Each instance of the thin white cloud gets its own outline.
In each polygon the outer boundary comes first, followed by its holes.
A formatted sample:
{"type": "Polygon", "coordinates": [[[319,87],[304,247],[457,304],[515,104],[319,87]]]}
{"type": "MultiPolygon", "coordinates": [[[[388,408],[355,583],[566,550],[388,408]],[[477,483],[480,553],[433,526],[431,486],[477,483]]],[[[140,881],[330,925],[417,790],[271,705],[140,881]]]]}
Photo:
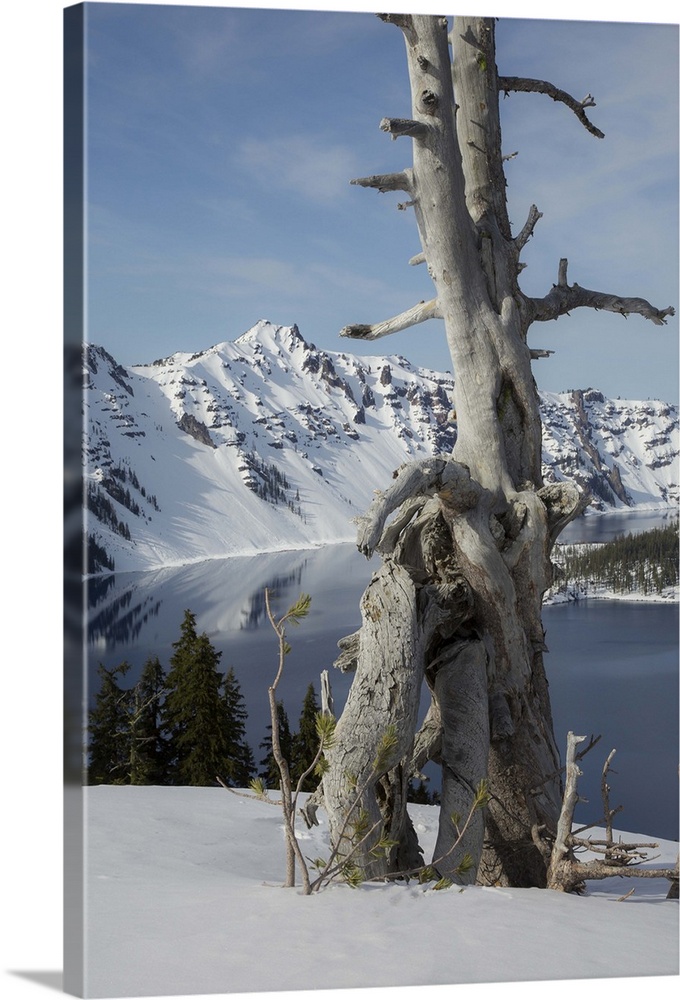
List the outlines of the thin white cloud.
{"type": "Polygon", "coordinates": [[[216,76],[223,80],[237,69],[242,72],[243,65],[253,53],[255,45],[247,30],[247,25],[237,11],[223,10],[218,14],[213,11],[203,11],[199,17],[189,12],[181,11],[178,17],[169,21],[181,63],[189,79],[198,80],[216,76]]]}
{"type": "Polygon", "coordinates": [[[247,139],[242,142],[236,155],[238,165],[249,172],[252,177],[262,185],[272,189],[283,189],[317,202],[327,202],[347,193],[349,178],[357,175],[356,156],[348,147],[336,144],[329,144],[321,137],[299,135],[264,139],[247,139]]]}
{"type": "Polygon", "coordinates": [[[259,256],[257,257],[214,257],[200,262],[193,269],[194,276],[199,276],[202,281],[208,280],[213,292],[222,295],[231,295],[239,297],[279,295],[283,297],[303,295],[308,289],[309,284],[295,263],[273,257],[259,256]]]}
{"type": "Polygon", "coordinates": [[[394,293],[394,286],[381,278],[364,274],[354,271],[320,263],[315,263],[310,266],[310,273],[314,275],[317,283],[322,287],[328,289],[332,288],[348,296],[348,300],[374,300],[380,303],[384,300],[389,301],[394,293]]]}

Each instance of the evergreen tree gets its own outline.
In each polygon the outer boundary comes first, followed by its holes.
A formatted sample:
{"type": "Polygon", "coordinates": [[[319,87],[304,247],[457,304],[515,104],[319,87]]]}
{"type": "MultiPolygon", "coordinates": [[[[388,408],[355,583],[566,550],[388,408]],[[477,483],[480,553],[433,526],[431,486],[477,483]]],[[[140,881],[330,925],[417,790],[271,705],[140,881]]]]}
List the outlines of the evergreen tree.
{"type": "Polygon", "coordinates": [[[130,665],[125,661],[118,666],[110,669],[100,664],[97,671],[101,680],[100,689],[96,697],[95,706],[89,713],[88,736],[88,784],[124,784],[129,780],[130,743],[129,736],[129,714],[130,692],[120,687],[119,680],[130,670],[130,665]]]}
{"type": "Polygon", "coordinates": [[[412,778],[409,782],[407,793],[407,801],[422,804],[432,804],[433,800],[423,780],[421,778],[416,785],[412,778]]]}
{"type": "MultiPolygon", "coordinates": [[[[260,749],[267,751],[266,755],[260,762],[260,769],[259,776],[264,782],[267,788],[276,789],[280,788],[280,773],[273,755],[271,729],[271,724],[266,727],[269,734],[259,745],[260,749]]],[[[279,735],[282,754],[287,761],[291,760],[293,748],[293,739],[287,714],[282,701],[276,702],[279,727],[279,735]]]]}
{"type": "MultiPolygon", "coordinates": [[[[290,763],[291,776],[293,787],[296,787],[300,777],[313,761],[319,748],[319,737],[317,731],[316,720],[320,709],[315,695],[314,685],[310,683],[305,696],[299,721],[298,731],[293,735],[290,763]]],[[[300,791],[313,792],[320,779],[312,773],[304,780],[300,791]]]]}
{"type": "Polygon", "coordinates": [[[161,702],[165,687],[164,671],[157,656],[153,656],[146,661],[140,679],[132,692],[129,714],[130,746],[130,783],[139,785],[158,784],[165,784],[168,759],[168,744],[162,733],[161,702]]]}
{"type": "Polygon", "coordinates": [[[673,522],[667,526],[636,534],[623,535],[603,544],[570,545],[560,546],[557,551],[561,558],[566,586],[573,580],[583,584],[593,583],[620,592],[638,591],[644,594],[663,591],[664,587],[676,585],[679,577],[678,565],[679,551],[678,522],[673,522]]]}
{"type": "Polygon", "coordinates": [[[196,616],[187,609],[182,623],[180,639],[173,644],[174,650],[166,683],[166,696],[162,713],[164,729],[170,741],[169,783],[185,785],[214,785],[217,776],[228,772],[228,747],[226,731],[225,702],[221,691],[223,676],[217,669],[222,653],[215,650],[206,634],[198,635],[196,631],[196,616]]]}
{"type": "Polygon", "coordinates": [[[252,750],[245,740],[245,724],[247,713],[239,684],[231,667],[224,678],[223,690],[225,721],[225,730],[227,745],[227,766],[224,774],[220,775],[226,783],[234,787],[246,788],[255,774],[255,763],[252,750]]]}

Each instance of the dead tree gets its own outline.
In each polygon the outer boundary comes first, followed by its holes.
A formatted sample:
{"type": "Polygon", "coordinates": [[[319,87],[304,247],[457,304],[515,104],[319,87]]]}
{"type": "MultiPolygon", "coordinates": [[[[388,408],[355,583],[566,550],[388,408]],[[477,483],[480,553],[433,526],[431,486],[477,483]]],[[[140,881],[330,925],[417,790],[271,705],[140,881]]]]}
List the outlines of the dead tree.
{"type": "Polygon", "coordinates": [[[443,320],[454,369],[457,438],[452,455],[404,467],[360,521],[358,547],[368,556],[377,549],[383,558],[361,601],[362,628],[342,643],[341,668],[356,670],[322,787],[332,835],[344,826],[352,788],[368,773],[382,732],[393,724],[399,738],[388,768],[371,783],[360,806],[379,836],[397,842],[392,851],[377,857],[368,843],[361,861],[368,876],[416,866],[421,855],[405,809],[409,776],[429,758],[442,764],[442,824],[435,856],[444,857],[455,836],[450,814],[467,815],[477,782],[487,775],[492,797],[484,820],[471,825],[458,851],[471,854],[475,863],[466,878],[498,884],[546,885],[546,860],[530,836],[536,824],[555,831],[561,803],[560,767],[543,662],[542,596],[552,580],[550,551],[560,531],[589,501],[573,485],[544,486],[541,477],[541,421],[531,361],[551,352],[530,350],[526,333],[533,322],[553,319],[579,306],[637,314],[662,325],[674,309],[657,310],[644,300],[594,292],[567,283],[567,260],[559,262],[557,284],[540,300],[524,295],[519,286],[520,256],[542,213],[533,205],[520,232],[512,233],[507,213],[499,112],[499,92],[538,90],[565,104],[592,133],[601,135],[585,116],[593,98],[579,102],[547,82],[500,77],[497,71],[493,19],[456,17],[450,36],[448,21],[431,15],[379,15],[404,33],[412,95],[411,118],[384,118],[379,127],[393,138],[411,138],[414,165],[398,173],[360,178],[351,183],[381,191],[403,191],[414,210],[423,251],[411,263],[426,263],[437,296],[383,323],[345,327],[340,335],[371,341],[436,316],[443,320]],[[432,705],[422,732],[415,734],[423,678],[432,692],[432,705]]]}
{"type": "Polygon", "coordinates": [[[545,832],[535,828],[533,832],[536,845],[544,856],[547,864],[547,887],[558,891],[569,892],[582,891],[585,881],[617,877],[663,878],[670,880],[669,898],[674,898],[677,893],[677,868],[639,868],[640,864],[650,860],[647,850],[658,848],[658,843],[625,843],[615,837],[611,821],[621,808],[610,809],[608,775],[615,750],[611,751],[603,766],[601,786],[605,832],[604,840],[581,836],[590,826],[574,829],[574,811],[579,800],[577,784],[582,773],[577,762],[585,753],[578,754],[575,748],[587,738],[569,732],[567,742],[565,788],[562,807],[554,838],[546,837],[545,832]],[[579,859],[578,854],[587,851],[600,856],[589,860],[579,859]]]}

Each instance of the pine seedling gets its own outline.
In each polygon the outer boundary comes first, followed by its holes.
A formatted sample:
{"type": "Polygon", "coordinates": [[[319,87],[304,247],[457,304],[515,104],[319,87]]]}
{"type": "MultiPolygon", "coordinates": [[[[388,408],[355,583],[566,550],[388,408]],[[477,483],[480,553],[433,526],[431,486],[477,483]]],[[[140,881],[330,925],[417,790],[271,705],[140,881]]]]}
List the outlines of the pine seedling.
{"type": "Polygon", "coordinates": [[[388,770],[391,762],[391,758],[398,744],[398,738],[395,724],[391,724],[386,730],[382,737],[378,746],[377,754],[372,766],[372,774],[381,774],[388,770]]]}
{"type": "Polygon", "coordinates": [[[308,615],[312,597],[302,593],[295,603],[278,621],[274,616],[271,606],[269,591],[265,588],[265,604],[269,621],[278,639],[279,649],[278,667],[276,675],[268,690],[272,732],[272,752],[280,773],[281,783],[281,800],[286,838],[286,887],[294,887],[296,860],[300,868],[304,893],[309,894],[311,890],[308,868],[299,846],[294,830],[297,793],[292,786],[289,763],[282,752],[280,738],[278,714],[276,702],[276,691],[283,673],[285,658],[290,649],[285,637],[285,626],[288,621],[295,626],[308,615]]]}
{"type": "Polygon", "coordinates": [[[321,756],[315,766],[314,771],[315,777],[322,778],[327,771],[329,767],[329,763],[325,757],[321,756]]]}
{"type": "Polygon", "coordinates": [[[474,861],[472,857],[469,853],[466,853],[456,867],[456,872],[460,875],[464,875],[474,869],[474,861]]]}
{"type": "Polygon", "coordinates": [[[383,836],[380,840],[371,850],[370,854],[377,858],[384,854],[387,858],[392,849],[398,846],[399,841],[386,837],[388,836],[383,836]]]}
{"type": "Polygon", "coordinates": [[[258,777],[251,780],[249,784],[249,787],[254,794],[259,798],[264,800],[268,798],[268,791],[264,783],[263,779],[258,777]]]}
{"type": "Polygon", "coordinates": [[[303,593],[299,597],[295,604],[290,608],[280,621],[280,625],[283,621],[289,622],[293,625],[299,625],[302,620],[309,614],[311,603],[311,596],[303,593]]]}
{"type": "Polygon", "coordinates": [[[315,722],[316,728],[316,732],[320,742],[322,752],[329,750],[333,747],[335,739],[336,719],[332,715],[319,712],[316,716],[315,722]]]}
{"type": "MultiPolygon", "coordinates": [[[[354,887],[365,879],[365,873],[352,859],[360,851],[362,846],[382,824],[381,819],[371,825],[368,811],[360,806],[361,796],[374,778],[389,769],[399,742],[395,725],[389,725],[379,742],[376,755],[371,768],[360,784],[358,775],[351,772],[345,772],[345,783],[352,801],[347,808],[343,824],[325,867],[313,884],[313,890],[317,891],[339,874],[354,887]],[[344,860],[338,860],[338,856],[341,852],[340,844],[345,848],[349,843],[349,849],[344,860]]],[[[388,852],[398,843],[383,836],[368,852],[377,858],[384,852],[388,852]]]]}
{"type": "Polygon", "coordinates": [[[366,809],[361,808],[356,811],[356,817],[353,821],[352,826],[352,841],[355,842],[359,839],[363,838],[369,829],[369,816],[366,809]]]}
{"type": "Polygon", "coordinates": [[[347,772],[345,775],[346,784],[349,792],[356,792],[358,785],[358,779],[357,775],[351,772],[347,772]]]}
{"type": "Polygon", "coordinates": [[[362,870],[356,865],[350,862],[342,867],[342,875],[343,879],[350,888],[357,888],[364,882],[364,875],[362,870]]]}
{"type": "Polygon", "coordinates": [[[327,863],[326,859],[320,857],[316,858],[309,858],[308,856],[307,860],[312,868],[318,871],[322,871],[325,867],[327,863]]]}
{"type": "Polygon", "coordinates": [[[446,889],[452,886],[453,884],[452,880],[446,877],[441,877],[435,884],[432,888],[435,891],[446,889]]]}
{"type": "Polygon", "coordinates": [[[488,779],[484,778],[480,780],[480,781],[476,789],[473,804],[473,809],[484,808],[487,806],[490,800],[490,793],[488,779]]]}
{"type": "MultiPolygon", "coordinates": [[[[476,788],[473,800],[464,823],[460,826],[462,816],[456,812],[452,813],[450,818],[456,832],[456,838],[446,852],[433,860],[431,864],[403,871],[389,873],[389,879],[417,877],[420,884],[436,881],[434,888],[439,889],[445,888],[454,883],[446,877],[440,877],[437,867],[459,846],[476,811],[486,806],[490,798],[490,793],[487,779],[482,779],[476,788]]],[[[457,875],[465,875],[474,869],[474,860],[470,854],[466,853],[454,870],[457,875]]]]}

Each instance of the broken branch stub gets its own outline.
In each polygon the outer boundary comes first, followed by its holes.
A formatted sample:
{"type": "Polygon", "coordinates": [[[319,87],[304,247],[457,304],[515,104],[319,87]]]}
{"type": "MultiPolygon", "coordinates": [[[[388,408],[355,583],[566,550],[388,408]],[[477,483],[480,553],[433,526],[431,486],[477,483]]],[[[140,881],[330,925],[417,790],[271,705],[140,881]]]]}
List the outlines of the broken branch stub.
{"type": "Polygon", "coordinates": [[[409,171],[405,171],[397,173],[374,175],[350,180],[350,184],[367,188],[373,188],[383,193],[390,191],[404,191],[409,192],[411,189],[411,177],[409,171]]]}
{"type": "Polygon", "coordinates": [[[348,338],[371,341],[376,340],[419,324],[439,316],[438,303],[436,298],[428,301],[421,301],[409,309],[387,320],[374,324],[355,324],[346,326],[341,330],[339,336],[348,338]]]}
{"type": "Polygon", "coordinates": [[[380,123],[380,130],[389,133],[393,139],[403,136],[408,136],[414,139],[421,140],[427,136],[429,130],[427,125],[421,122],[409,119],[393,118],[383,118],[380,123]]]}

